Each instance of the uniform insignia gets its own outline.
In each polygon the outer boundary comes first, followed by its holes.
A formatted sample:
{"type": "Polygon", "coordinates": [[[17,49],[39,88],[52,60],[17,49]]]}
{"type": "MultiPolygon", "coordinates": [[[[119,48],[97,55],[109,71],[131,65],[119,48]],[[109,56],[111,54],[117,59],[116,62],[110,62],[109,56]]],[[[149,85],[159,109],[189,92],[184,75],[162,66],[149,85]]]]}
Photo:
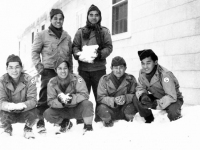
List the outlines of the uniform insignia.
{"type": "Polygon", "coordinates": [[[35,79],[33,79],[35,78],[31,79],[31,83],[34,84],[36,83],[35,79]]]}
{"type": "Polygon", "coordinates": [[[82,81],[81,77],[80,79],[79,77],[78,82],[81,83],[82,81]]]}
{"type": "Polygon", "coordinates": [[[164,82],[167,82],[165,83],[169,82],[169,78],[165,77],[164,80],[164,82]]]}

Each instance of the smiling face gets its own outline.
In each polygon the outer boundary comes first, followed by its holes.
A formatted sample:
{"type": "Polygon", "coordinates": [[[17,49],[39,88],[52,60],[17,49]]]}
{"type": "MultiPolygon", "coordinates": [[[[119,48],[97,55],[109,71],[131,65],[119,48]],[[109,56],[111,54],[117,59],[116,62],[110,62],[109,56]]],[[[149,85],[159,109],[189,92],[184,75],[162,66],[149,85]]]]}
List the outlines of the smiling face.
{"type": "Polygon", "coordinates": [[[69,72],[68,66],[66,62],[63,62],[57,67],[56,72],[57,70],[57,74],[60,78],[64,79],[68,76],[69,72]]]}
{"type": "Polygon", "coordinates": [[[20,76],[23,69],[22,66],[18,63],[20,62],[9,62],[7,68],[7,72],[11,78],[12,77],[14,80],[18,80],[20,76]]]}
{"type": "Polygon", "coordinates": [[[126,70],[126,67],[123,65],[119,65],[121,66],[112,66],[111,68],[114,75],[118,78],[122,77],[124,74],[126,70]]]}
{"type": "Polygon", "coordinates": [[[100,15],[99,15],[98,11],[90,11],[88,15],[88,19],[90,23],[94,24],[98,23],[100,19],[100,15]]]}
{"type": "Polygon", "coordinates": [[[156,64],[157,66],[157,60],[155,61],[153,61],[151,57],[147,57],[141,61],[141,65],[143,70],[146,74],[149,74],[154,68],[156,64]]]}
{"type": "Polygon", "coordinates": [[[62,14],[56,14],[56,16],[55,14],[51,20],[51,24],[56,28],[61,28],[63,25],[64,19],[62,14]]]}

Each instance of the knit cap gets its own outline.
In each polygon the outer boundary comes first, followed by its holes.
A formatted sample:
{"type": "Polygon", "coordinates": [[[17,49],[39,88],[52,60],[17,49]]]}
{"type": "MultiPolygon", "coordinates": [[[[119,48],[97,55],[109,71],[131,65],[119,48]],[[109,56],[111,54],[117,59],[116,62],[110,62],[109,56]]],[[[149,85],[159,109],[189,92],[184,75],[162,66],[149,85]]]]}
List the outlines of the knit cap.
{"type": "Polygon", "coordinates": [[[63,17],[64,19],[64,15],[62,11],[63,10],[57,9],[51,9],[50,14],[50,18],[52,19],[54,15],[61,14],[63,17]]]}

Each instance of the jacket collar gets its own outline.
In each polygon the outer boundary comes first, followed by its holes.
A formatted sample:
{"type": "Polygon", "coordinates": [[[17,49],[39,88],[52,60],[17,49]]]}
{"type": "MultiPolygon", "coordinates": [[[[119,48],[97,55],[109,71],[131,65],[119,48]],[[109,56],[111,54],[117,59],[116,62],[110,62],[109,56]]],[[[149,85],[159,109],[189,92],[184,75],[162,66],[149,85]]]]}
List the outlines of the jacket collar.
{"type": "Polygon", "coordinates": [[[146,73],[142,70],[141,71],[141,75],[143,80],[148,87],[152,85],[158,81],[159,81],[159,77],[160,79],[159,74],[161,67],[159,64],[157,67],[157,69],[155,73],[151,79],[150,84],[146,77],[146,73]]]}
{"type": "Polygon", "coordinates": [[[126,81],[130,79],[128,75],[125,73],[125,78],[124,79],[118,88],[117,90],[114,85],[110,79],[110,74],[108,77],[107,85],[112,88],[113,88],[118,91],[129,84],[129,83],[130,82],[126,81]]]}
{"type": "Polygon", "coordinates": [[[27,82],[24,77],[24,75],[22,72],[19,79],[19,82],[15,90],[14,87],[15,86],[13,86],[11,77],[8,75],[8,73],[4,75],[4,79],[6,83],[6,87],[10,90],[14,92],[14,94],[19,92],[21,90],[26,86],[26,82],[27,82]]]}

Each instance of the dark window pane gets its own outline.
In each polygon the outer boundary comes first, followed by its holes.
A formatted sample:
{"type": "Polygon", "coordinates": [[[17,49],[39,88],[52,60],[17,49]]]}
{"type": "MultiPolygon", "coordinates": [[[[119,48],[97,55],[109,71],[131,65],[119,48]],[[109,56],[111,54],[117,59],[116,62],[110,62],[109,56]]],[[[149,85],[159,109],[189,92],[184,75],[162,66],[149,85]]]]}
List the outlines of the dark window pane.
{"type": "Polygon", "coordinates": [[[34,41],[34,32],[32,32],[32,44],[34,41]]]}
{"type": "Polygon", "coordinates": [[[113,4],[120,2],[122,0],[113,0],[113,4]]]}
{"type": "Polygon", "coordinates": [[[42,28],[43,31],[45,29],[45,25],[43,25],[42,28]]]}
{"type": "Polygon", "coordinates": [[[127,14],[128,16],[127,10],[128,12],[127,7],[128,3],[126,0],[125,2],[118,4],[120,5],[113,6],[113,9],[112,14],[113,12],[112,18],[113,16],[112,21],[113,21],[112,24],[112,32],[113,36],[115,34],[126,32],[127,32],[127,14]]]}

